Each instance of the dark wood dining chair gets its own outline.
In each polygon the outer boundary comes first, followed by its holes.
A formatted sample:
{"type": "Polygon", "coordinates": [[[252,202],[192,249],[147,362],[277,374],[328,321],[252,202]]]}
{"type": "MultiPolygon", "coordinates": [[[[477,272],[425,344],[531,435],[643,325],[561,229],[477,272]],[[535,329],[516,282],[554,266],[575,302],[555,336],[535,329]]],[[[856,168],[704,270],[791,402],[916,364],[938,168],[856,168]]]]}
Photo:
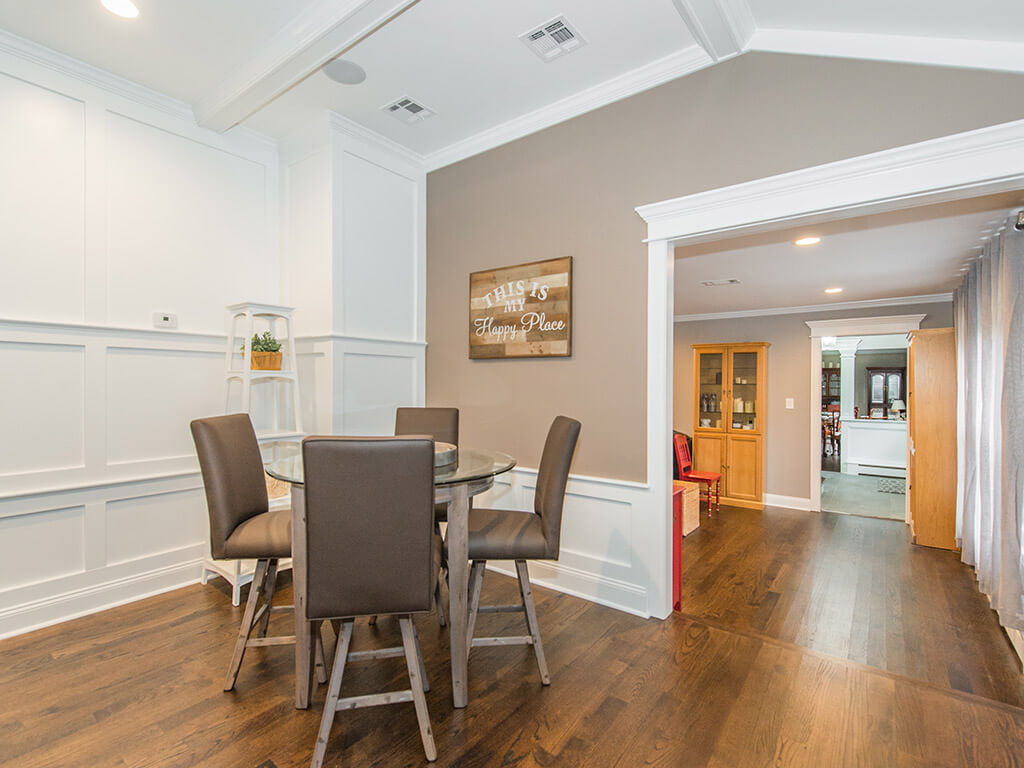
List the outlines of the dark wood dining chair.
{"type": "Polygon", "coordinates": [[[560,415],[553,422],[547,435],[537,476],[533,512],[509,510],[471,509],[469,516],[468,554],[472,564],[469,582],[469,614],[467,628],[467,649],[483,646],[533,645],[542,685],[550,685],[550,678],[544,654],[527,565],[527,560],[558,560],[560,552],[560,537],[564,500],[569,473],[581,427],[580,422],[560,415]],[[521,605],[479,606],[485,569],[487,560],[514,560],[516,569],[521,601],[521,605]],[[524,612],[529,635],[473,638],[477,613],[524,612]]]}
{"type": "Polygon", "coordinates": [[[361,438],[353,437],[306,437],[302,447],[305,479],[307,616],[316,635],[323,621],[331,620],[339,637],[312,764],[314,768],[322,766],[336,711],[413,701],[427,760],[437,758],[425,697],[426,677],[412,616],[431,610],[442,544],[434,532],[434,444],[426,437],[361,438]],[[339,695],[347,662],[404,656],[411,685],[407,690],[343,697],[339,695]],[[379,614],[397,616],[402,638],[402,647],[351,652],[354,618],[379,614]]]}
{"type": "MultiPolygon", "coordinates": [[[[291,509],[270,510],[260,449],[249,415],[241,413],[193,420],[190,426],[198,456],[206,494],[210,528],[211,555],[215,559],[256,559],[255,570],[224,687],[225,692],[234,689],[246,648],[295,644],[295,635],[267,637],[270,613],[292,611],[294,606],[273,606],[279,560],[292,555],[291,509]]],[[[322,656],[322,646],[318,637],[315,645],[318,653],[317,675],[321,683],[326,679],[322,656]]]]}

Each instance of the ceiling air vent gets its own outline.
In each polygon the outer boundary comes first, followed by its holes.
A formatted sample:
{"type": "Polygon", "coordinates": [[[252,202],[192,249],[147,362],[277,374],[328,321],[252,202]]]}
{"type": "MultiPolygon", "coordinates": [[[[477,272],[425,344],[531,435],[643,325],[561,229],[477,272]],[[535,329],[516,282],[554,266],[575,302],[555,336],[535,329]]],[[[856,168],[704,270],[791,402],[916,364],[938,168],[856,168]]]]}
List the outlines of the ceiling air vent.
{"type": "Polygon", "coordinates": [[[411,124],[422,121],[436,113],[407,97],[404,97],[394,102],[389,104],[382,108],[386,112],[390,114],[397,119],[404,123],[411,124]]]}
{"type": "Polygon", "coordinates": [[[712,287],[730,285],[735,285],[740,283],[739,279],[731,278],[724,278],[722,279],[717,279],[701,281],[701,284],[708,287],[712,287]]]}
{"type": "Polygon", "coordinates": [[[587,43],[568,22],[564,16],[560,16],[537,28],[520,35],[520,39],[544,61],[549,61],[576,50],[587,43]]]}

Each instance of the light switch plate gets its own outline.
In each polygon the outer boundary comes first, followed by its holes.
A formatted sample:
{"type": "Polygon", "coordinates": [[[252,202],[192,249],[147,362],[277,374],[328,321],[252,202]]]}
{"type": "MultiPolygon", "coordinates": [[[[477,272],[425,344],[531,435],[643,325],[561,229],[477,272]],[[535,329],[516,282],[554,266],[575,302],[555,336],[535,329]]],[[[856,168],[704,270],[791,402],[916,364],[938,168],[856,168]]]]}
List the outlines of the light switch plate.
{"type": "Polygon", "coordinates": [[[795,409],[795,398],[785,398],[785,405],[786,409],[795,409]]]}
{"type": "Polygon", "coordinates": [[[170,313],[162,313],[158,312],[153,314],[153,326],[156,328],[161,328],[176,329],[178,326],[177,318],[176,314],[170,313]]]}

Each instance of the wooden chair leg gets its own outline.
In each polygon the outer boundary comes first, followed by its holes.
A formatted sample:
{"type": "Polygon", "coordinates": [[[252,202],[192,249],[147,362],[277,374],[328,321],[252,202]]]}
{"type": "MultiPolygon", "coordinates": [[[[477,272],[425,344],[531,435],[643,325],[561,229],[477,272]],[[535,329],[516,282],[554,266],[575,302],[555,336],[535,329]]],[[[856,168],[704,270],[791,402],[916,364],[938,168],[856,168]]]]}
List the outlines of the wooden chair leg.
{"type": "Polygon", "coordinates": [[[550,685],[550,679],[542,646],[539,628],[526,561],[521,559],[515,562],[528,629],[532,638],[532,642],[541,679],[542,685],[550,685]]]}
{"type": "Polygon", "coordinates": [[[467,653],[471,652],[473,644],[473,636],[476,618],[478,613],[483,580],[486,561],[477,560],[472,563],[469,579],[469,606],[466,629],[467,633],[466,647],[467,653]]]}
{"type": "Polygon", "coordinates": [[[327,673],[322,632],[322,628],[318,628],[315,637],[315,649],[316,653],[315,662],[315,673],[318,684],[322,684],[326,683],[328,678],[327,673]]]}
{"type": "Polygon", "coordinates": [[[439,578],[435,588],[435,601],[437,609],[439,623],[441,627],[447,627],[447,617],[441,589],[441,578],[439,578]]]}
{"type": "Polygon", "coordinates": [[[417,632],[414,619],[411,621],[412,630],[422,683],[424,691],[429,692],[430,688],[429,680],[427,676],[417,632]]]}
{"type": "Polygon", "coordinates": [[[246,645],[254,625],[254,620],[267,575],[269,561],[265,559],[257,560],[255,572],[250,587],[249,594],[229,668],[224,688],[225,691],[230,691],[234,688],[246,649],[246,645]]]}
{"type": "Polygon", "coordinates": [[[352,637],[353,621],[349,620],[342,622],[341,630],[338,639],[336,652],[319,731],[311,764],[311,768],[321,768],[323,763],[330,734],[337,708],[341,685],[352,637]]]}
{"type": "Polygon", "coordinates": [[[266,637],[269,626],[269,622],[274,595],[276,587],[276,583],[279,559],[274,558],[269,560],[264,590],[265,594],[263,601],[266,608],[259,624],[257,635],[259,637],[266,637]]]}
{"type": "MultiPolygon", "coordinates": [[[[436,760],[437,754],[424,693],[423,683],[420,677],[420,667],[421,661],[416,660],[419,656],[417,643],[411,617],[405,616],[399,619],[411,689],[424,750],[428,761],[436,760]]],[[[318,764],[314,761],[314,768],[319,768],[318,764]]]]}

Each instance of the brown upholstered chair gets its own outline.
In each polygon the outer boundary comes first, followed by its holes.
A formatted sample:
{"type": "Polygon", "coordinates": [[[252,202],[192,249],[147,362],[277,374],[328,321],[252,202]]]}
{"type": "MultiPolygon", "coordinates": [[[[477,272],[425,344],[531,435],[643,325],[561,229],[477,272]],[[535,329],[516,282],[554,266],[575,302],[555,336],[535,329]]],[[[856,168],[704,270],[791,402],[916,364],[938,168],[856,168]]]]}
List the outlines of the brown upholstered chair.
{"type": "Polygon", "coordinates": [[[560,415],[553,422],[547,435],[538,473],[534,501],[534,512],[482,509],[471,509],[469,517],[468,555],[472,563],[469,584],[470,609],[467,628],[467,647],[526,644],[533,646],[542,683],[548,685],[550,680],[542,645],[526,560],[557,560],[559,556],[562,511],[569,472],[581,426],[580,422],[560,415]],[[486,560],[515,560],[522,605],[500,606],[479,606],[486,560]],[[524,612],[529,634],[525,636],[478,638],[472,637],[478,612],[524,612]]]}
{"type": "Polygon", "coordinates": [[[331,619],[339,638],[312,765],[317,768],[322,765],[335,714],[337,710],[413,701],[427,760],[437,759],[424,693],[425,677],[412,615],[430,611],[439,567],[440,541],[434,534],[434,442],[427,437],[361,438],[339,437],[307,437],[303,442],[305,489],[307,560],[307,616],[316,635],[322,622],[331,619]],[[405,691],[338,698],[347,661],[405,655],[411,687],[405,691]],[[403,647],[354,653],[350,650],[355,616],[390,614],[398,617],[403,647]]]}
{"type": "MultiPolygon", "coordinates": [[[[242,413],[194,420],[190,425],[199,460],[206,493],[210,527],[211,554],[214,559],[255,559],[257,563],[224,688],[227,692],[234,688],[246,648],[294,643],[294,637],[266,637],[271,613],[292,610],[292,606],[273,606],[279,559],[291,557],[291,509],[270,510],[262,460],[257,439],[248,414],[242,413]],[[251,637],[255,627],[256,637],[251,637]]],[[[322,683],[326,675],[321,662],[317,671],[322,683]]],[[[318,652],[323,653],[317,638],[318,652]]]]}
{"type": "MultiPolygon", "coordinates": [[[[444,442],[458,446],[459,442],[459,409],[452,407],[398,407],[396,411],[395,428],[394,432],[396,436],[405,435],[429,435],[439,442],[444,442]]],[[[442,627],[446,625],[446,617],[439,583],[436,597],[438,608],[438,618],[442,627]]],[[[435,504],[435,519],[438,523],[447,521],[448,503],[435,504]]],[[[376,619],[371,619],[371,623],[375,623],[376,619]]],[[[439,526],[436,531],[440,534],[439,526]]]]}

